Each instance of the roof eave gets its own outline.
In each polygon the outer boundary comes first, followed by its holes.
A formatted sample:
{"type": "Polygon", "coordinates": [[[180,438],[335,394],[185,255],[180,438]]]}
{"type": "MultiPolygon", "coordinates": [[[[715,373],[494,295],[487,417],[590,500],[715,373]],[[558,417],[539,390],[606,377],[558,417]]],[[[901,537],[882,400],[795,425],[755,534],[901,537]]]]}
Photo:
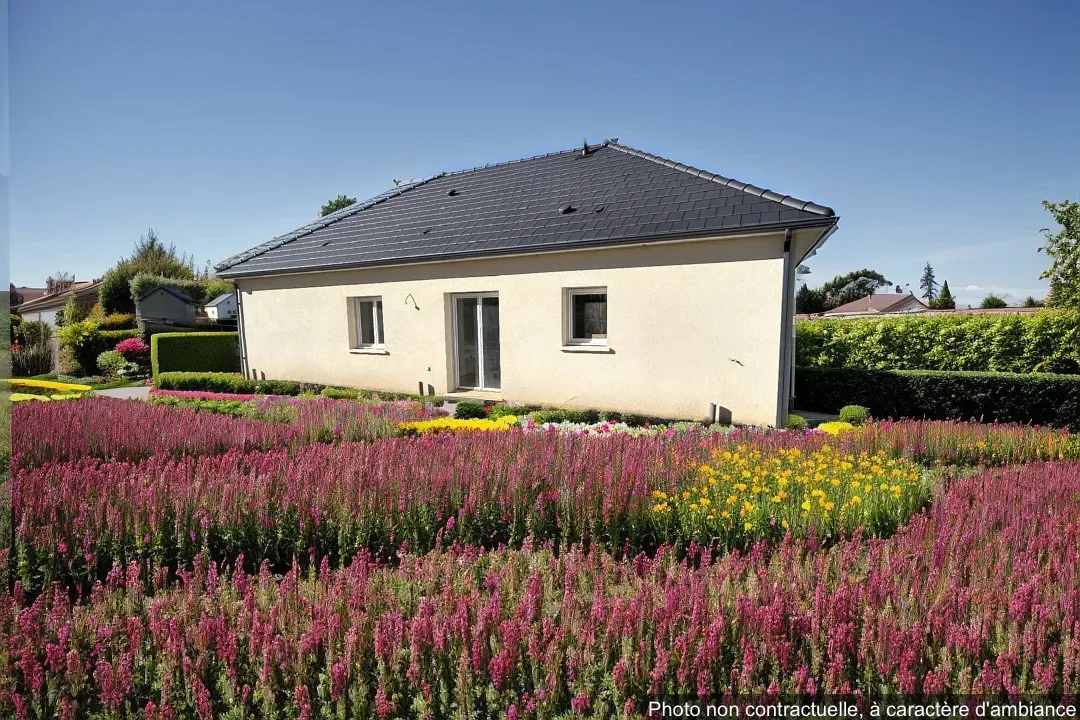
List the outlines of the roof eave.
{"type": "Polygon", "coordinates": [[[835,226],[840,219],[837,215],[808,218],[804,220],[753,226],[706,230],[689,233],[685,232],[654,234],[615,239],[593,239],[551,246],[511,248],[473,253],[440,254],[366,262],[307,266],[294,268],[245,271],[239,265],[217,272],[218,277],[233,279],[389,266],[395,266],[447,261],[472,260],[513,255],[524,255],[571,250],[612,248],[629,245],[743,235],[763,235],[794,229],[835,226]]]}

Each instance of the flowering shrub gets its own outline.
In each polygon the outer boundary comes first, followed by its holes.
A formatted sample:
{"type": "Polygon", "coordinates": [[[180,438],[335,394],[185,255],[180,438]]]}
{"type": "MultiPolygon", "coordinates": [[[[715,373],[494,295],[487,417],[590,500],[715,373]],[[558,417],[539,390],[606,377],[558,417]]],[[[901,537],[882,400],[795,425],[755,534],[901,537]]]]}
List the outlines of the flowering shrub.
{"type": "Polygon", "coordinates": [[[113,350],[122,354],[126,360],[144,365],[149,361],[150,349],[140,338],[127,338],[117,343],[113,350]]]}
{"type": "Polygon", "coordinates": [[[517,424],[517,417],[506,415],[493,419],[466,419],[443,417],[427,420],[399,423],[398,427],[402,434],[420,434],[444,432],[485,431],[507,430],[517,424]]]}
{"type": "Polygon", "coordinates": [[[749,538],[780,537],[789,531],[801,536],[828,536],[861,528],[874,534],[892,531],[929,500],[929,487],[918,467],[908,462],[891,459],[882,450],[874,455],[842,453],[827,445],[805,452],[798,447],[782,448],[768,454],[753,446],[739,445],[734,450],[715,449],[710,460],[697,466],[693,484],[673,493],[654,489],[652,512],[668,517],[681,528],[681,535],[732,546],[749,538]]]}
{"type": "Polygon", "coordinates": [[[832,435],[839,435],[840,433],[853,430],[855,427],[852,423],[841,421],[833,421],[821,423],[816,427],[816,430],[832,435]]]}
{"type": "Polygon", "coordinates": [[[24,378],[1,379],[0,382],[8,383],[14,391],[32,394],[51,395],[57,392],[87,392],[93,389],[88,385],[24,378]]]}
{"type": "Polygon", "coordinates": [[[57,587],[29,602],[17,594],[0,598],[0,634],[9,662],[0,665],[0,709],[11,715],[190,717],[410,717],[421,708],[435,717],[483,716],[545,718],[579,713],[594,718],[641,714],[648,698],[661,694],[705,697],[721,693],[904,693],[1005,696],[1080,693],[1080,573],[1080,464],[1059,462],[990,472],[956,481],[935,505],[887,540],[849,539],[826,547],[789,537],[771,552],[763,545],[718,557],[691,547],[686,556],[667,551],[620,561],[603,552],[573,548],[556,554],[545,548],[483,552],[462,548],[404,558],[399,567],[386,567],[362,552],[344,570],[306,573],[294,566],[278,578],[265,566],[251,576],[200,559],[177,586],[152,564],[119,565],[81,604],[57,587]]]}

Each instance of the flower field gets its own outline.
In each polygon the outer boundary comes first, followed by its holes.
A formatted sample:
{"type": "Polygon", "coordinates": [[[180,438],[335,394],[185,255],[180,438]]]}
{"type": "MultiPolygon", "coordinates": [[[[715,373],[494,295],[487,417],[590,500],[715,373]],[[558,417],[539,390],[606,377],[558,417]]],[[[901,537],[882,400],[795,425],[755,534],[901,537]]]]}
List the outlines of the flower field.
{"type": "Polygon", "coordinates": [[[454,421],[419,403],[158,393],[150,403],[94,398],[15,406],[13,413],[14,594],[0,596],[0,714],[23,718],[638,717],[650,695],[705,696],[719,692],[1064,694],[1080,692],[1080,448],[1076,435],[1038,427],[909,421],[801,432],[680,426],[623,433],[615,428],[518,425],[513,419],[454,421]]]}

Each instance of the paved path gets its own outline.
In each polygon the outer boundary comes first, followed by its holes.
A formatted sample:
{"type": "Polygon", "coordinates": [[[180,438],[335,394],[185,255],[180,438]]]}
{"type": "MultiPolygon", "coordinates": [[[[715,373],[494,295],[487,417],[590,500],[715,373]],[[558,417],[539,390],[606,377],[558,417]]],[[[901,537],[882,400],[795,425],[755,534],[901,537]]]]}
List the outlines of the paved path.
{"type": "Polygon", "coordinates": [[[139,386],[117,388],[93,391],[95,395],[128,399],[134,399],[145,400],[149,395],[149,387],[143,385],[139,386]]]}

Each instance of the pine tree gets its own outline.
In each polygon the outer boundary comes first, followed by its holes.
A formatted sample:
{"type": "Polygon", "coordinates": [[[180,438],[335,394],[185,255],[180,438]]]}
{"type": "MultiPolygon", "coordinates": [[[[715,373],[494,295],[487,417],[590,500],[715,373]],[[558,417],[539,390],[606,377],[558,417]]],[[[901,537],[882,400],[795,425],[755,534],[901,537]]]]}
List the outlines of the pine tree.
{"type": "Polygon", "coordinates": [[[936,309],[955,309],[955,300],[951,293],[947,280],[942,283],[941,289],[936,298],[930,303],[930,307],[936,309]]]}
{"type": "Polygon", "coordinates": [[[933,302],[937,294],[938,283],[936,282],[934,272],[931,264],[927,261],[920,283],[920,287],[923,291],[922,297],[933,302]]]}

